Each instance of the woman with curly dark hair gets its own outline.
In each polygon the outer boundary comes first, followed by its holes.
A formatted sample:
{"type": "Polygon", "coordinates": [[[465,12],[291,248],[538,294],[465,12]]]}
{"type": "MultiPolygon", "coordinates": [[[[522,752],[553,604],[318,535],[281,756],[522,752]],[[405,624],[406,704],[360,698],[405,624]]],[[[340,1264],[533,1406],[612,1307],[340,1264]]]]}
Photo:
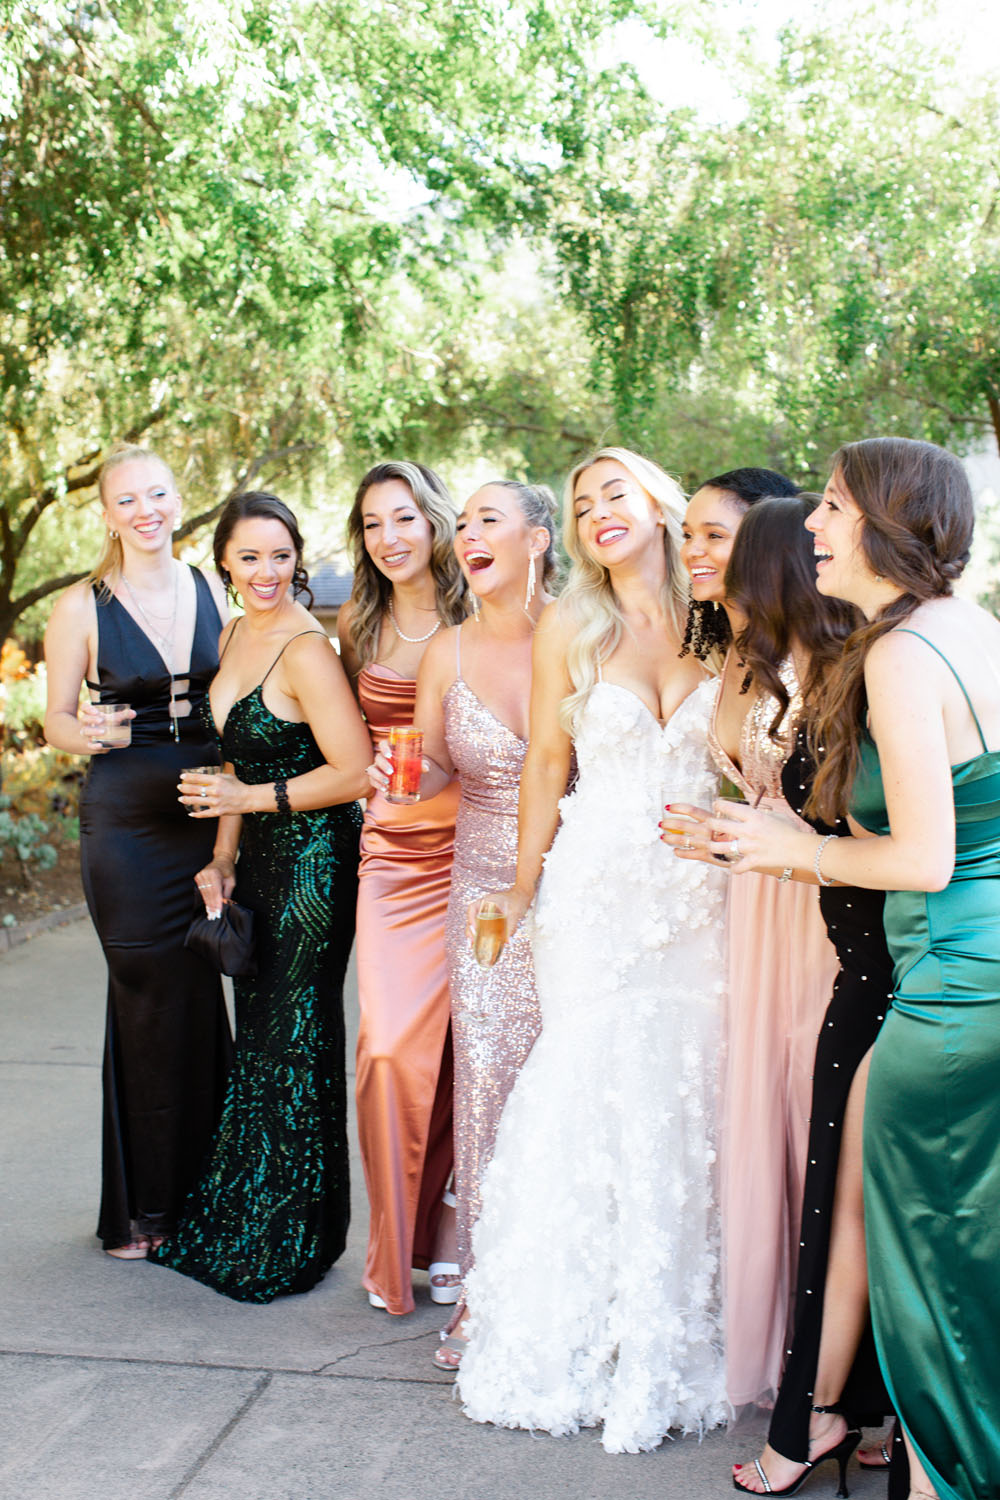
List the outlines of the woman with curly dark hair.
{"type": "MultiPolygon", "coordinates": [[[[408,805],[390,803],[380,792],[370,797],[364,819],[357,922],[360,1021],[356,1076],[359,1137],[370,1203],[370,1234],[363,1282],[373,1306],[401,1315],[414,1309],[411,1269],[427,1269],[432,1299],[451,1304],[460,1295],[452,1210],[441,1212],[452,1169],[452,1063],[445,927],[460,787],[453,779],[433,798],[408,805]]],[[[427,646],[440,630],[464,619],[466,587],[454,550],[455,509],[441,479],[427,467],[407,460],[376,464],[361,480],[347,524],[355,571],[353,591],[337,622],[342,653],[376,749],[392,729],[413,722],[417,670],[427,646]]]]}

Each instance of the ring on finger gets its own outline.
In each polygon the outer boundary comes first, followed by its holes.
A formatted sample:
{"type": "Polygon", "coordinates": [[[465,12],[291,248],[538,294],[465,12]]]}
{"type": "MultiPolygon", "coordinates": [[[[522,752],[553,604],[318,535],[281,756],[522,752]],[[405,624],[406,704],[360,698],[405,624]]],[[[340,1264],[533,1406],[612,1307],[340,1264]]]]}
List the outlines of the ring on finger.
{"type": "Polygon", "coordinates": [[[730,845],[730,851],[733,858],[737,860],[740,856],[740,852],[738,840],[734,839],[730,845]]]}
{"type": "Polygon", "coordinates": [[[683,847],[685,850],[689,850],[693,847],[691,839],[689,837],[685,837],[683,847]]]}

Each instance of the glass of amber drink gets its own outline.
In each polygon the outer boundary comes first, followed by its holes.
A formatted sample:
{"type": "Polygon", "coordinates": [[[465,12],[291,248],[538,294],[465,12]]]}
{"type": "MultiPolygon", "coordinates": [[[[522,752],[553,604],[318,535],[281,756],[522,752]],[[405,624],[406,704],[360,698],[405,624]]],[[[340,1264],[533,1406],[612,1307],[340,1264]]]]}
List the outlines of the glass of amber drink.
{"type": "Polygon", "coordinates": [[[506,917],[501,907],[495,901],[482,901],[476,917],[474,947],[474,955],[477,962],[483,968],[492,967],[499,958],[506,940],[506,917]]]}
{"type": "Polygon", "coordinates": [[[420,800],[420,787],[423,771],[422,757],[423,743],[423,732],[412,726],[395,726],[389,730],[388,745],[393,764],[393,768],[386,793],[387,801],[394,803],[414,803],[420,800]]]}

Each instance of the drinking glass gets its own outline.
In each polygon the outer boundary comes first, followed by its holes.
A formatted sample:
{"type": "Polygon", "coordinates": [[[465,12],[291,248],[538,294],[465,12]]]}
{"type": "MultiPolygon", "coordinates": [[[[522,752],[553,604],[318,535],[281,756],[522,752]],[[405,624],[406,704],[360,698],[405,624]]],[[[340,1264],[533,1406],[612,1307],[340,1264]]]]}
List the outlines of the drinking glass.
{"type": "MultiPolygon", "coordinates": [[[[205,782],[222,774],[222,766],[217,764],[205,766],[185,768],[181,774],[182,779],[187,777],[205,782]]],[[[196,795],[200,789],[203,795],[208,792],[208,787],[204,785],[200,788],[194,785],[184,784],[184,790],[187,795],[196,795]]],[[[188,805],[187,812],[190,817],[197,809],[188,805]]],[[[206,802],[200,805],[200,810],[205,810],[207,806],[206,802]]]]}
{"type": "Polygon", "coordinates": [[[92,703],[91,705],[103,718],[104,722],[99,728],[99,744],[104,748],[112,749],[126,747],[131,744],[131,719],[124,717],[130,709],[130,705],[126,703],[92,703]]]}
{"type": "Polygon", "coordinates": [[[473,950],[476,961],[482,968],[490,968],[497,962],[503,949],[506,938],[506,918],[502,909],[495,901],[483,901],[476,915],[474,946],[473,950]]]}
{"type": "Polygon", "coordinates": [[[420,800],[420,785],[423,773],[422,755],[423,745],[423,732],[412,726],[396,726],[390,729],[388,741],[393,767],[385,797],[391,803],[414,803],[420,800]]]}
{"type": "MultiPolygon", "coordinates": [[[[714,801],[713,810],[716,816],[727,816],[727,804],[749,805],[745,796],[734,783],[727,778],[723,777],[720,786],[720,790],[714,801]]],[[[731,841],[729,835],[713,831],[710,838],[714,842],[723,842],[728,845],[731,841]]],[[[713,856],[723,862],[729,862],[734,857],[727,853],[720,853],[713,856]]]]}

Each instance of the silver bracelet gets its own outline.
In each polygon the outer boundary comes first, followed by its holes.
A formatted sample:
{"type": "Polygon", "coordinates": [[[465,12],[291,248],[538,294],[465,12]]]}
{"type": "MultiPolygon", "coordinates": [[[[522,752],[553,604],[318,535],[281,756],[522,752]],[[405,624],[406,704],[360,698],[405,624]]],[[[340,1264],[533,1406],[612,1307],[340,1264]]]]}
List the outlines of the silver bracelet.
{"type": "Polygon", "coordinates": [[[785,883],[792,879],[794,871],[793,867],[785,867],[778,878],[779,883],[785,883]]]}
{"type": "Polygon", "coordinates": [[[820,868],[821,857],[828,844],[838,836],[835,834],[829,834],[824,837],[817,848],[814,861],[814,872],[820,886],[827,887],[833,884],[833,880],[824,878],[820,868]]]}

